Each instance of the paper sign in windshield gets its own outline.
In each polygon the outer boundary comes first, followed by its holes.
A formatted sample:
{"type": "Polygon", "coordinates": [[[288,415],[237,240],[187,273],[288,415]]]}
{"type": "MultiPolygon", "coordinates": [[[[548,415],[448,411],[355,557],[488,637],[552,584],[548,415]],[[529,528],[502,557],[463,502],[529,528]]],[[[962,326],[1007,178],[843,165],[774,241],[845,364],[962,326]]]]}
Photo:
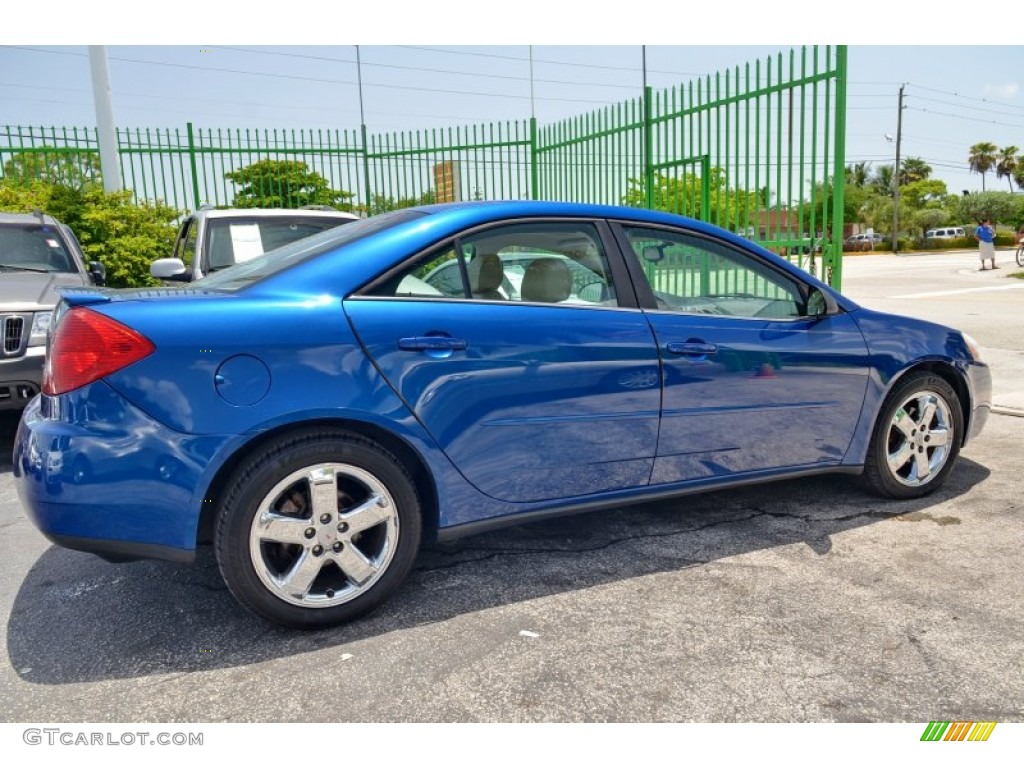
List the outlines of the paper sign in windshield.
{"type": "Polygon", "coordinates": [[[253,223],[251,224],[230,224],[230,231],[235,264],[251,260],[264,253],[259,224],[253,223]]]}

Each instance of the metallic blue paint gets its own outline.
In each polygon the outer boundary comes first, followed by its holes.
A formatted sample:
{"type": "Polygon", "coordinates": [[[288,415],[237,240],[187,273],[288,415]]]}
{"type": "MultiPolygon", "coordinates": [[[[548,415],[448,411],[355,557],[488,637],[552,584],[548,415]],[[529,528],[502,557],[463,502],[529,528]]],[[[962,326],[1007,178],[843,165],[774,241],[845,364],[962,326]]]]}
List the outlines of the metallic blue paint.
{"type": "Polygon", "coordinates": [[[541,501],[645,485],[650,475],[657,442],[661,391],[658,381],[659,361],[650,326],[640,311],[568,306],[535,306],[495,302],[447,302],[370,298],[346,300],[345,308],[369,356],[465,477],[485,494],[507,501],[541,501]],[[402,349],[394,340],[398,336],[440,336],[464,340],[466,349],[440,359],[425,351],[402,349]]]}
{"type": "MultiPolygon", "coordinates": [[[[86,305],[139,331],[156,345],[154,354],[98,382],[56,397],[40,396],[25,410],[14,447],[17,490],[35,525],[62,544],[101,551],[111,541],[144,555],[193,551],[202,512],[217,480],[239,456],[280,430],[330,423],[385,432],[415,455],[432,481],[439,533],[523,520],[547,511],[571,511],[816,471],[850,470],[862,465],[878,410],[893,385],[916,366],[940,367],[968,392],[971,435],[981,429],[991,405],[989,370],[972,358],[960,334],[946,327],[868,311],[750,242],[706,224],[659,212],[557,203],[511,202],[424,207],[426,215],[336,248],[329,245],[264,279],[236,290],[206,290],[202,283],[183,289],[75,292],[64,303],[86,305]],[[400,262],[474,227],[526,217],[576,217],[677,226],[726,241],[834,297],[840,313],[816,320],[779,321],[681,315],[642,309],[362,298],[352,294],[400,262]],[[446,335],[459,342],[440,350],[398,340],[446,335]]],[[[621,259],[613,244],[607,243],[610,259],[621,259]]]]}

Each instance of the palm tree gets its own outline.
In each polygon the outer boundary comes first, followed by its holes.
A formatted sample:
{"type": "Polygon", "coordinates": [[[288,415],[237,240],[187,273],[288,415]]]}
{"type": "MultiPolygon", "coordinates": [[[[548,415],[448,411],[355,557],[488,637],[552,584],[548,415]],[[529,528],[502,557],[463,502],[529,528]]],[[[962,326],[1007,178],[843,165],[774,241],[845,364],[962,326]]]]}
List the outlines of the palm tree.
{"type": "Polygon", "coordinates": [[[847,185],[858,188],[866,186],[869,180],[870,163],[863,161],[846,167],[846,181],[847,185]]]}
{"type": "Polygon", "coordinates": [[[930,176],[933,170],[927,163],[920,158],[914,157],[909,157],[901,164],[900,175],[900,186],[915,182],[927,180],[930,176]]]}
{"type": "Polygon", "coordinates": [[[985,174],[995,166],[996,162],[996,158],[997,146],[990,142],[981,142],[974,145],[970,148],[970,153],[968,158],[971,172],[976,172],[982,175],[982,179],[983,191],[985,191],[985,174]]]}
{"type": "Polygon", "coordinates": [[[874,175],[870,180],[869,184],[881,194],[886,195],[893,195],[893,182],[894,166],[890,165],[882,165],[877,168],[874,175]]]}
{"type": "Polygon", "coordinates": [[[997,158],[996,172],[997,178],[1007,178],[1010,187],[1010,191],[1013,192],[1013,185],[1014,173],[1019,165],[1020,159],[1016,156],[1020,149],[1015,146],[1010,146],[1001,149],[997,158]]]}

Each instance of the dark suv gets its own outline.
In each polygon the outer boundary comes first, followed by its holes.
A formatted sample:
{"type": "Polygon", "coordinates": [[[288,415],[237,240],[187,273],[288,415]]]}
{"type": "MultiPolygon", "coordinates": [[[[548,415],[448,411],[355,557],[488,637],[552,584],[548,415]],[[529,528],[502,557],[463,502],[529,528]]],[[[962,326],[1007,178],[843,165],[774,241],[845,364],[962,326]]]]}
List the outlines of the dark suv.
{"type": "Polygon", "coordinates": [[[98,261],[87,264],[81,248],[70,228],[50,216],[41,214],[0,213],[0,367],[0,410],[20,409],[38,392],[42,376],[46,339],[57,297],[56,288],[62,286],[102,285],[105,281],[105,269],[98,261]]]}

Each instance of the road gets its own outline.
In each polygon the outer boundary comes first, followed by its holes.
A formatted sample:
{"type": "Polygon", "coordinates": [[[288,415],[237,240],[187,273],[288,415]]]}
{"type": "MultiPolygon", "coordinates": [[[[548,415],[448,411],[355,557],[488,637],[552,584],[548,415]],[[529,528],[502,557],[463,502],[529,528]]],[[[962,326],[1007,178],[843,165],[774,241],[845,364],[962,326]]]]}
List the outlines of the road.
{"type": "MultiPolygon", "coordinates": [[[[1024,642],[1020,462],[1022,419],[1000,413],[967,449],[944,490],[924,501],[884,502],[865,494],[851,477],[784,482],[524,526],[428,549],[396,599],[364,621],[330,631],[303,634],[272,628],[242,611],[224,588],[208,550],[191,569],[151,561],[119,565],[50,546],[25,519],[14,492],[9,467],[0,468],[0,628],[6,641],[0,675],[0,718],[8,722],[525,721],[839,721],[1020,720],[1024,711],[1024,642]]],[[[976,273],[971,253],[929,256],[850,258],[845,265],[845,291],[865,305],[959,324],[978,339],[996,365],[997,399],[1010,414],[1017,405],[1024,338],[1024,284],[997,272],[976,273]]],[[[9,453],[13,424],[0,422],[0,450],[9,453]]]]}

